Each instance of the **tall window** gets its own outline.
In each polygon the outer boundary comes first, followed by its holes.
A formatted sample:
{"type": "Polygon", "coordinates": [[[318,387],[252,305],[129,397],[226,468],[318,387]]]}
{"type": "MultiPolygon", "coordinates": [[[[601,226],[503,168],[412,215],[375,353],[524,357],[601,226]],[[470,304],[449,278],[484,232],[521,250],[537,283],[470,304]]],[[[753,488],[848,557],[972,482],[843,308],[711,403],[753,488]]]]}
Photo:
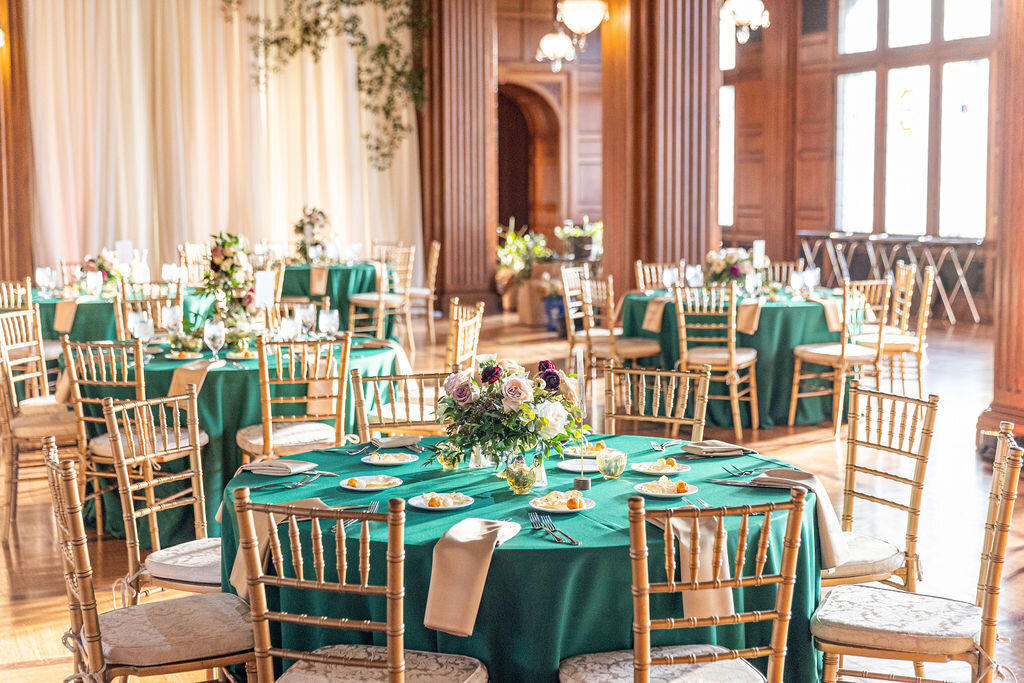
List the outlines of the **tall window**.
{"type": "Polygon", "coordinates": [[[835,25],[836,113],[836,173],[835,224],[838,230],[913,235],[984,237],[988,221],[990,141],[989,72],[995,49],[992,0],[836,0],[838,13],[835,25]]]}

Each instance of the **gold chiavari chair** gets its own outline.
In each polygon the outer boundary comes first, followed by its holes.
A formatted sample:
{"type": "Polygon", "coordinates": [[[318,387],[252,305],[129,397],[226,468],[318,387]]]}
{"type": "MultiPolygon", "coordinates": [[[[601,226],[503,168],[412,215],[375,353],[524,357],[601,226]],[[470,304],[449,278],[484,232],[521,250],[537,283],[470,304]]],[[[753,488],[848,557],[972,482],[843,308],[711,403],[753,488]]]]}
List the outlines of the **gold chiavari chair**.
{"type": "MultiPolygon", "coordinates": [[[[561,266],[560,275],[562,290],[566,335],[569,347],[567,357],[567,366],[571,365],[573,355],[578,347],[585,347],[586,332],[583,328],[583,313],[582,284],[584,280],[590,279],[590,267],[588,263],[580,266],[561,266]]],[[[596,334],[602,330],[595,330],[596,334]]]]}
{"type": "Polygon", "coordinates": [[[694,371],[667,371],[610,367],[604,369],[605,389],[605,430],[610,434],[615,434],[617,420],[659,423],[671,427],[674,435],[681,426],[688,426],[690,430],[689,441],[702,441],[706,421],[706,412],[711,369],[709,365],[694,371]],[[692,415],[687,418],[686,413],[693,393],[692,415]]]}
{"type": "Polygon", "coordinates": [[[122,296],[115,300],[115,321],[118,340],[129,341],[133,338],[132,330],[128,329],[128,320],[132,314],[142,314],[154,322],[154,332],[164,333],[168,331],[163,318],[163,307],[176,306],[184,313],[184,288],[178,284],[130,284],[122,281],[122,296]]]}
{"type": "Polygon", "coordinates": [[[259,683],[275,683],[273,657],[295,661],[278,681],[359,681],[384,680],[383,669],[390,683],[427,679],[455,683],[482,683],[488,680],[486,667],[478,660],[465,656],[407,650],[404,643],[405,501],[399,498],[389,499],[387,512],[369,512],[365,510],[252,503],[248,487],[234,490],[240,545],[248,576],[251,618],[259,683]],[[385,621],[313,616],[270,609],[265,586],[348,595],[384,597],[385,621]],[[273,646],[270,623],[386,634],[386,646],[343,644],[324,647],[308,652],[273,646]],[[387,564],[384,585],[371,583],[371,569],[378,554],[371,554],[371,525],[387,525],[385,558],[387,564]],[[259,547],[261,540],[256,527],[255,514],[266,515],[269,528],[268,540],[273,576],[265,573],[259,547]],[[279,527],[287,527],[291,562],[286,562],[279,535],[279,527]],[[313,559],[312,567],[305,563],[301,550],[307,547],[313,559]],[[358,536],[346,529],[358,523],[358,536]]]}
{"type": "Polygon", "coordinates": [[[12,394],[17,397],[19,393],[17,387],[20,382],[21,387],[20,398],[16,400],[15,407],[23,412],[26,408],[49,410],[54,409],[55,399],[49,389],[46,352],[42,337],[38,304],[33,304],[31,307],[0,314],[0,355],[8,372],[7,381],[11,383],[12,394]]]}
{"type": "Polygon", "coordinates": [[[67,376],[70,383],[70,402],[74,411],[82,489],[80,496],[83,500],[95,499],[97,531],[102,534],[104,528],[102,494],[116,489],[116,476],[113,450],[102,407],[103,399],[107,397],[122,400],[146,401],[145,373],[134,371],[144,365],[144,353],[141,341],[125,342],[71,342],[66,334],[62,339],[67,376]],[[86,495],[86,487],[91,480],[94,492],[86,495]]]}
{"type": "Polygon", "coordinates": [[[445,363],[446,367],[453,367],[470,372],[475,370],[476,356],[482,325],[485,305],[483,301],[472,305],[460,305],[458,297],[454,297],[449,304],[449,324],[447,336],[446,359],[445,363]]]}
{"type": "Polygon", "coordinates": [[[374,241],[372,247],[372,258],[377,261],[387,262],[391,259],[392,250],[405,248],[400,242],[394,241],[374,241]]]}
{"type": "MultiPolygon", "coordinates": [[[[6,311],[1,331],[8,346],[8,355],[14,363],[13,372],[18,375],[22,369],[35,371],[41,366],[45,371],[45,379],[48,387],[55,387],[59,372],[59,368],[55,362],[61,356],[61,346],[58,340],[43,339],[38,306],[30,301],[24,306],[6,311]],[[38,358],[43,359],[40,366],[38,358]]],[[[38,394],[27,394],[32,403],[38,394]]],[[[50,402],[52,399],[39,399],[50,402]]]]}
{"type": "Polygon", "coordinates": [[[740,401],[750,403],[751,428],[755,431],[759,429],[759,411],[756,378],[757,350],[737,346],[738,289],[736,283],[726,286],[698,287],[676,287],[674,291],[680,354],[679,369],[689,369],[709,365],[712,371],[711,382],[724,382],[728,389],[728,395],[709,395],[708,400],[728,400],[731,407],[734,433],[737,440],[742,440],[742,420],[740,412],[740,401]]]}
{"type": "Polygon", "coordinates": [[[426,318],[428,335],[431,345],[436,344],[436,337],[434,316],[435,306],[438,299],[436,291],[436,286],[440,255],[442,246],[440,241],[434,239],[431,244],[424,287],[410,287],[410,302],[414,304],[423,303],[426,318]]]}
{"type": "Polygon", "coordinates": [[[1008,542],[1024,452],[1012,439],[1012,424],[1001,423],[987,516],[984,529],[977,595],[974,603],[868,585],[838,586],[827,593],[813,615],[810,624],[815,647],[824,653],[824,683],[834,683],[844,676],[882,680],[900,680],[930,683],[938,679],[925,678],[920,671],[915,677],[900,677],[890,674],[847,669],[840,664],[840,656],[850,656],[924,663],[966,662],[972,669],[971,681],[991,683],[999,667],[996,661],[997,622],[998,605],[1008,542]]]}
{"type": "Polygon", "coordinates": [[[130,606],[99,614],[75,462],[71,459],[60,459],[52,439],[44,438],[43,447],[70,614],[70,627],[63,637],[64,644],[73,651],[75,673],[67,679],[103,683],[133,676],[166,675],[245,664],[249,682],[255,682],[254,641],[248,606],[236,596],[228,593],[211,593],[130,606]]]}
{"type": "Polygon", "coordinates": [[[84,266],[84,262],[74,262],[61,259],[59,264],[62,282],[62,285],[65,287],[73,285],[79,282],[84,266]]]}
{"type": "Polygon", "coordinates": [[[145,585],[147,591],[168,588],[190,592],[219,592],[221,588],[221,543],[218,537],[208,539],[201,455],[201,433],[199,429],[195,385],[188,385],[186,395],[140,401],[115,402],[109,397],[103,399],[103,410],[112,449],[128,549],[128,573],[123,581],[126,602],[137,603],[145,585]],[[191,508],[196,539],[163,548],[160,535],[159,514],[178,508],[191,508]],[[142,561],[139,526],[145,520],[152,552],[142,561]],[[165,465],[178,461],[186,462],[184,468],[173,472],[165,465]]]}
{"type": "Polygon", "coordinates": [[[183,268],[186,274],[185,279],[186,283],[191,286],[197,286],[202,283],[210,268],[211,254],[210,245],[203,243],[192,243],[186,242],[178,245],[179,266],[183,268]]]}
{"type": "Polygon", "coordinates": [[[243,453],[243,460],[280,457],[322,448],[338,447],[345,443],[344,423],[346,412],[347,379],[351,347],[351,333],[345,333],[335,340],[269,341],[260,335],[257,339],[260,384],[261,422],[238,430],[235,441],[243,453]],[[302,406],[303,410],[296,415],[296,406],[302,406]]]}
{"type": "Polygon", "coordinates": [[[416,374],[363,377],[358,370],[351,370],[355,410],[360,442],[369,442],[375,432],[386,434],[410,434],[426,436],[441,436],[445,434],[445,425],[441,423],[437,411],[438,402],[443,395],[442,388],[448,373],[422,373],[416,374]]]}
{"type": "MultiPolygon", "coordinates": [[[[907,353],[914,358],[918,395],[923,396],[923,383],[927,344],[926,338],[931,312],[936,270],[933,266],[926,266],[925,271],[922,293],[915,332],[896,332],[887,327],[882,330],[883,340],[883,348],[881,352],[882,365],[889,374],[890,388],[893,390],[897,374],[901,384],[901,391],[906,393],[906,386],[908,365],[906,361],[907,353]]],[[[873,332],[865,332],[853,338],[856,343],[873,348],[878,344],[877,329],[873,332]]]]}
{"type": "Polygon", "coordinates": [[[767,268],[767,277],[769,282],[781,283],[788,286],[790,282],[790,275],[795,272],[802,273],[805,269],[805,263],[803,258],[793,261],[771,261],[767,268]]]}
{"type": "MultiPolygon", "coordinates": [[[[307,301],[298,301],[294,300],[278,301],[272,308],[268,309],[269,317],[268,326],[272,328],[278,327],[282,319],[287,318],[297,318],[297,309],[302,306],[311,305],[315,308],[317,319],[319,319],[319,312],[331,311],[331,302],[330,297],[325,296],[319,299],[310,299],[307,301]]],[[[314,329],[316,324],[314,321],[314,329]]]]}
{"type": "Polygon", "coordinates": [[[23,280],[5,281],[0,281],[0,310],[5,311],[10,311],[30,308],[32,305],[32,291],[31,278],[27,277],[23,280]]]}
{"type": "Polygon", "coordinates": [[[635,263],[635,270],[636,288],[640,290],[663,289],[667,286],[664,280],[666,272],[677,271],[673,282],[682,282],[685,278],[685,261],[682,260],[676,263],[644,262],[638,259],[635,263]]]}
{"type": "Polygon", "coordinates": [[[614,294],[613,277],[609,276],[600,280],[586,279],[582,281],[583,319],[585,337],[587,369],[592,373],[599,364],[611,364],[619,367],[626,361],[638,362],[642,359],[652,357],[661,357],[661,347],[657,339],[642,337],[627,337],[616,334],[616,326],[618,315],[614,294]]]}
{"type": "MultiPolygon", "coordinates": [[[[788,423],[792,427],[796,417],[798,399],[819,396],[832,396],[832,419],[835,433],[839,434],[847,378],[855,375],[864,366],[873,367],[875,378],[883,347],[881,327],[877,333],[877,348],[872,348],[852,342],[858,321],[853,319],[862,315],[869,301],[851,281],[844,280],[841,315],[841,336],[839,342],[800,345],[794,348],[795,357],[788,423]],[[813,366],[825,366],[827,371],[803,370],[804,362],[813,366]]],[[[880,298],[882,309],[882,319],[887,314],[888,298],[886,294],[880,298]]],[[[891,278],[884,281],[886,288],[891,288],[891,278]]]]}
{"type": "Polygon", "coordinates": [[[579,655],[563,661],[558,672],[561,683],[593,683],[666,681],[702,683],[708,681],[752,681],[782,682],[801,534],[801,526],[806,490],[793,488],[788,502],[728,507],[704,508],[685,507],[645,511],[643,497],[629,498],[629,520],[633,607],[633,650],[579,655]],[[651,618],[651,594],[685,594],[692,592],[776,586],[773,609],[738,612],[733,615],[651,618]],[[709,644],[699,644],[652,647],[652,632],[684,628],[721,627],[771,622],[770,642],[766,645],[748,645],[737,650],[709,644]],[[650,582],[648,520],[663,528],[665,582],[650,582]],[[780,557],[777,571],[769,571],[769,551],[773,517],[786,515],[786,529],[781,551],[772,551],[772,557],[780,557]],[[739,518],[735,560],[730,561],[725,532],[726,520],[739,518]],[[766,678],[747,660],[768,657],[766,678]],[[748,544],[757,539],[753,562],[748,561],[748,544]],[[713,542],[701,540],[702,533],[713,535],[713,542]],[[680,544],[678,566],[676,558],[676,543],[680,544]],[[689,539],[688,549],[678,537],[689,539]],[[689,578],[682,572],[688,566],[689,578]]]}
{"type": "Polygon", "coordinates": [[[353,294],[349,298],[348,330],[369,332],[380,339],[385,338],[387,319],[390,314],[402,319],[411,356],[415,351],[415,343],[411,319],[410,294],[415,257],[415,247],[395,247],[386,249],[387,261],[378,262],[376,275],[377,291],[353,294]]]}

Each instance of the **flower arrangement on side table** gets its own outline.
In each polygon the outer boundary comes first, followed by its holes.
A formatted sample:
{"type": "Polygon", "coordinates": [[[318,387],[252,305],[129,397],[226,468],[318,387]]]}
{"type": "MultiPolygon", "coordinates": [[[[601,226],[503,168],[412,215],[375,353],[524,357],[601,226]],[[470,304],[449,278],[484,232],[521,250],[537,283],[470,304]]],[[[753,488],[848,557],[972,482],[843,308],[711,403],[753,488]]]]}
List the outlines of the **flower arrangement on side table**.
{"type": "Polygon", "coordinates": [[[494,456],[497,464],[509,465],[535,451],[533,466],[543,469],[543,459],[553,451],[562,454],[566,444],[581,440],[585,429],[576,382],[548,361],[541,361],[535,374],[531,377],[529,372],[515,361],[481,356],[477,376],[460,372],[451,374],[445,381],[444,394],[439,403],[439,416],[451,423],[447,429],[448,438],[436,445],[435,456],[445,467],[457,466],[475,446],[484,449],[494,456]]]}
{"type": "Polygon", "coordinates": [[[322,234],[322,230],[327,226],[328,222],[326,215],[322,210],[314,207],[304,207],[302,216],[293,226],[294,233],[299,237],[296,248],[298,260],[308,263],[312,263],[318,260],[323,254],[325,247],[322,234]],[[319,255],[312,253],[316,251],[319,255]]]}

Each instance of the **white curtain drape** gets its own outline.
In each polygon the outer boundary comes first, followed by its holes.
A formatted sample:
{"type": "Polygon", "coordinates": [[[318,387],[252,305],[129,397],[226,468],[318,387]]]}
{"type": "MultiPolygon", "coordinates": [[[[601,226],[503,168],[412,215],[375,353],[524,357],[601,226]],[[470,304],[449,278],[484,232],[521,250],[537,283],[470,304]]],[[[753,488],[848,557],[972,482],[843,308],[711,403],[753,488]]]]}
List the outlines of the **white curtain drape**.
{"type": "MultiPolygon", "coordinates": [[[[151,267],[176,260],[176,244],[185,241],[203,242],[220,230],[242,234],[251,240],[292,241],[291,226],[306,205],[323,208],[341,245],[361,243],[367,252],[373,241],[395,241],[421,246],[421,211],[417,139],[413,133],[401,147],[389,171],[371,168],[362,136],[370,123],[360,105],[356,82],[356,53],[340,38],[332,39],[318,63],[303,52],[258,88],[253,75],[247,15],[265,7],[275,16],[281,0],[245,0],[236,16],[225,15],[220,0],[34,0],[26,4],[25,24],[35,182],[34,253],[36,265],[56,265],[60,258],[76,261],[123,238],[148,251],[151,267]]],[[[358,9],[371,45],[384,33],[384,15],[374,3],[358,9]]]]}

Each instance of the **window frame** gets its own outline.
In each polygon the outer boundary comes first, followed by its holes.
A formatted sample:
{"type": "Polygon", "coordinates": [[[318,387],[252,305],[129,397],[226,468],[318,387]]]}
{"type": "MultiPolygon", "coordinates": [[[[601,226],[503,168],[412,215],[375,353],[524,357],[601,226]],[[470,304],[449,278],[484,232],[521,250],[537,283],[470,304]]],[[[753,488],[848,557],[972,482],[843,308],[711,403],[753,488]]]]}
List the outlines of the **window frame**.
{"type": "MultiPolygon", "coordinates": [[[[847,54],[839,54],[839,0],[829,0],[828,13],[827,48],[831,63],[832,109],[837,108],[837,79],[841,74],[871,71],[876,72],[874,184],[872,234],[885,233],[885,183],[887,95],[890,70],[913,66],[926,65],[930,67],[929,98],[927,214],[925,235],[939,237],[939,216],[942,68],[945,63],[985,59],[989,61],[988,147],[985,236],[989,235],[994,221],[995,193],[995,159],[998,145],[996,128],[999,118],[994,86],[998,81],[999,68],[998,57],[999,35],[1001,28],[1001,0],[991,0],[991,33],[987,36],[948,40],[944,38],[943,25],[945,0],[931,0],[931,42],[918,45],[891,48],[888,44],[889,4],[895,0],[878,0],[876,50],[847,54]]],[[[833,115],[833,161],[838,143],[836,123],[833,115]]],[[[839,193],[833,168],[833,195],[839,193]]],[[[832,219],[837,219],[836,206],[833,200],[832,219]]]]}

